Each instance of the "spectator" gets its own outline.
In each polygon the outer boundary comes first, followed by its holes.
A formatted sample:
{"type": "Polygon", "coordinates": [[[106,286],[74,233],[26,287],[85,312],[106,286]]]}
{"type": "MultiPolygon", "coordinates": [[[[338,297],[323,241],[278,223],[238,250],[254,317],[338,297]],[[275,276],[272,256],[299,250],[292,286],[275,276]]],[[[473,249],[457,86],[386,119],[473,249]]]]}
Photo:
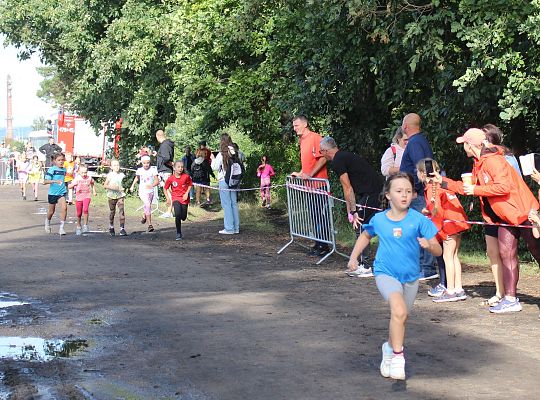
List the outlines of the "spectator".
{"type": "MultiPolygon", "coordinates": [[[[160,185],[162,188],[169,177],[170,177],[173,171],[174,149],[174,142],[167,138],[165,132],[159,129],[156,133],[156,139],[160,144],[157,153],[157,168],[160,181],[160,185]]],[[[168,201],[168,211],[161,216],[167,218],[172,217],[172,202],[168,201]]],[[[168,198],[169,192],[164,190],[166,198],[168,198]]]]}
{"type": "MultiPolygon", "coordinates": [[[[417,174],[416,166],[420,160],[427,158],[433,159],[433,154],[432,149],[426,138],[421,131],[421,119],[419,115],[414,113],[410,113],[405,116],[402,123],[402,127],[403,133],[407,135],[408,139],[407,145],[403,154],[400,166],[400,171],[408,173],[412,175],[414,179],[414,189],[416,192],[416,196],[411,203],[411,207],[420,213],[426,207],[426,203],[424,195],[424,185],[419,180],[417,174]]],[[[420,261],[421,269],[421,279],[432,279],[438,276],[434,266],[435,259],[431,253],[422,249],[420,261]]]]}
{"type": "MultiPolygon", "coordinates": [[[[357,154],[339,149],[333,138],[326,137],[321,140],[320,147],[320,151],[327,160],[332,161],[332,167],[338,176],[343,189],[349,221],[351,222],[358,238],[363,231],[362,224],[368,224],[373,216],[381,207],[380,198],[383,182],[380,176],[376,171],[364,158],[357,154]],[[358,203],[362,207],[357,207],[358,203]]],[[[360,254],[360,263],[355,271],[345,271],[351,276],[367,277],[373,276],[372,268],[367,259],[368,251],[368,245],[360,254]]]]}
{"type": "Polygon", "coordinates": [[[404,152],[408,141],[408,138],[400,126],[396,131],[392,140],[392,143],[388,149],[384,153],[381,159],[381,173],[387,178],[392,174],[399,172],[402,158],[404,152]]]}
{"type": "MultiPolygon", "coordinates": [[[[191,153],[191,147],[186,145],[185,150],[185,154],[182,158],[182,161],[184,165],[184,171],[192,178],[191,168],[194,160],[195,160],[195,156],[191,153]]],[[[194,193],[194,189],[193,185],[191,185],[190,194],[190,200],[194,199],[193,198],[194,193]]]]}
{"type": "Polygon", "coordinates": [[[62,152],[62,148],[54,142],[54,138],[51,136],[48,143],[43,145],[39,148],[39,151],[44,154],[45,154],[45,167],[48,168],[52,166],[52,156],[57,153],[61,153],[62,152]]]}
{"type": "Polygon", "coordinates": [[[204,153],[203,157],[207,160],[208,164],[211,164],[212,160],[211,159],[212,152],[211,151],[207,146],[207,145],[206,141],[203,140],[199,142],[199,151],[202,153],[204,153]]]}
{"type": "Polygon", "coordinates": [[[195,196],[197,204],[203,206],[212,204],[210,188],[210,176],[215,177],[210,165],[204,156],[206,153],[198,149],[196,153],[196,157],[191,167],[191,175],[194,184],[199,184],[195,186],[195,196]],[[201,203],[200,197],[203,189],[206,195],[206,203],[201,203]],[[204,185],[207,187],[202,187],[198,185],[204,185]]]}

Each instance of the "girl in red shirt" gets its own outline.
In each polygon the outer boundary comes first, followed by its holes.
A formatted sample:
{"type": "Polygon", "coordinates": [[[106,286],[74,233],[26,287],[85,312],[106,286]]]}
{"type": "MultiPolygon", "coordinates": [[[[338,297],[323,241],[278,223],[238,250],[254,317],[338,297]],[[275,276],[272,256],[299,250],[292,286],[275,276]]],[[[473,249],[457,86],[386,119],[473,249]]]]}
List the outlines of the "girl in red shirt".
{"type": "Polygon", "coordinates": [[[186,220],[188,207],[190,199],[189,194],[191,188],[193,184],[190,176],[184,170],[184,163],[181,161],[175,161],[173,168],[173,174],[169,177],[165,183],[164,188],[165,191],[169,191],[169,196],[167,196],[167,204],[172,206],[174,211],[176,228],[177,233],[176,236],[176,241],[182,241],[181,222],[186,220]]]}
{"type": "Polygon", "coordinates": [[[440,170],[438,163],[431,159],[427,158],[419,161],[417,165],[417,171],[418,179],[425,184],[425,191],[426,207],[422,212],[429,217],[438,229],[437,239],[443,244],[443,256],[446,272],[446,288],[440,296],[436,296],[433,300],[435,302],[452,302],[465,300],[467,296],[462,287],[461,270],[461,264],[458,255],[461,239],[461,233],[469,229],[469,225],[465,222],[460,221],[467,221],[467,217],[463,208],[455,192],[441,187],[441,184],[434,181],[434,174],[427,174],[426,164],[432,163],[434,173],[439,174],[440,170]],[[444,222],[449,219],[452,222],[444,222]]]}

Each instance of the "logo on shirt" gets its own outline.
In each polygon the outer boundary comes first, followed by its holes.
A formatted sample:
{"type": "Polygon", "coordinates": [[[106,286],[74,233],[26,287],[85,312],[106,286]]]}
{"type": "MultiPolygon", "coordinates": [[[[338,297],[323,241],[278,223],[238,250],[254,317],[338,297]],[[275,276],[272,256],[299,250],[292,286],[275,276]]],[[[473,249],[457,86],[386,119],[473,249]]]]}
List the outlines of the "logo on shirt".
{"type": "Polygon", "coordinates": [[[175,181],[173,181],[172,184],[172,186],[176,188],[178,185],[179,184],[175,181]]]}
{"type": "Polygon", "coordinates": [[[401,238],[402,236],[402,228],[393,228],[393,236],[396,238],[401,238]]]}

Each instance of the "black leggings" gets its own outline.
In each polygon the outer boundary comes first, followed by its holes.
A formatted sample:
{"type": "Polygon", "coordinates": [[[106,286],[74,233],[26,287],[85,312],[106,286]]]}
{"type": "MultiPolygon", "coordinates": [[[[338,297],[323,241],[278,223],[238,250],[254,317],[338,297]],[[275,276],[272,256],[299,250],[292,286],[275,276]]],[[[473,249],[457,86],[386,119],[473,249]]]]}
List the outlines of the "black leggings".
{"type": "Polygon", "coordinates": [[[177,233],[181,235],[181,221],[185,221],[187,217],[188,204],[182,204],[178,201],[173,201],[172,205],[174,210],[175,220],[176,229],[177,233]]]}

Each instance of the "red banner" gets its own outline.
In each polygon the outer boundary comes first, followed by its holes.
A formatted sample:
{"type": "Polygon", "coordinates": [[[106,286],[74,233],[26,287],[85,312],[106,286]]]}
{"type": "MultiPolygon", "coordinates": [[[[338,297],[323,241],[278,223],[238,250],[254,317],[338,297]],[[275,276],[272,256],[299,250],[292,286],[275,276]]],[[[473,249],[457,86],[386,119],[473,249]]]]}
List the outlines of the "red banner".
{"type": "Polygon", "coordinates": [[[75,116],[70,116],[64,115],[64,117],[58,120],[58,138],[57,143],[63,148],[65,152],[73,153],[74,146],[75,124],[75,116]]]}

